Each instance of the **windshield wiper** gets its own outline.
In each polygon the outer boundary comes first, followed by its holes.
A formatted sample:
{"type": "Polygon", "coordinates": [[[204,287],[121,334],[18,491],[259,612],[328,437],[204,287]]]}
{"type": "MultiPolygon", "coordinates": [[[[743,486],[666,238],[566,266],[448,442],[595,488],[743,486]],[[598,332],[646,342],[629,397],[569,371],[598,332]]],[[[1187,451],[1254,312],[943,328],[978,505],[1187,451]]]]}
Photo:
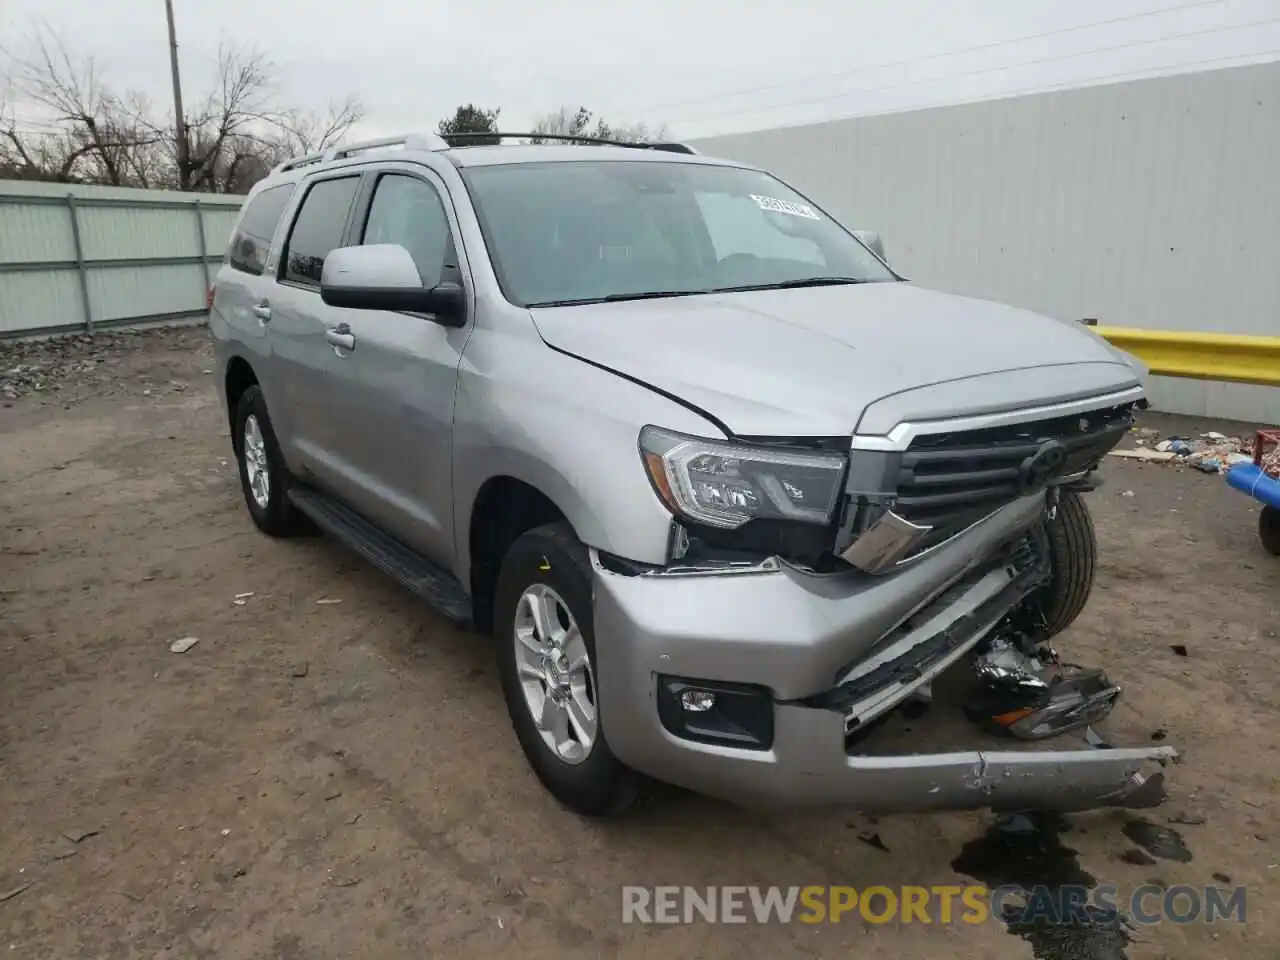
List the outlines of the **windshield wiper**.
{"type": "Polygon", "coordinates": [[[528,308],[554,307],[632,301],[648,299],[667,298],[762,290],[790,289],[808,287],[861,284],[870,281],[849,277],[814,277],[772,283],[722,287],[709,289],[644,291],[632,293],[611,294],[600,297],[546,301],[527,304],[528,308]]]}
{"type": "Polygon", "coordinates": [[[869,282],[858,278],[831,276],[833,277],[815,277],[762,284],[753,284],[718,288],[711,292],[719,293],[761,290],[790,289],[809,287],[859,284],[869,282]]]}
{"type": "Polygon", "coordinates": [[[707,293],[705,290],[686,290],[646,291],[637,293],[611,294],[602,298],[602,302],[614,302],[647,299],[688,296],[707,293]]]}
{"type": "Polygon", "coordinates": [[[700,290],[689,290],[646,291],[631,293],[611,294],[601,297],[547,301],[527,304],[527,308],[536,308],[632,301],[636,300],[690,296],[703,294],[714,291],[700,290]]]}

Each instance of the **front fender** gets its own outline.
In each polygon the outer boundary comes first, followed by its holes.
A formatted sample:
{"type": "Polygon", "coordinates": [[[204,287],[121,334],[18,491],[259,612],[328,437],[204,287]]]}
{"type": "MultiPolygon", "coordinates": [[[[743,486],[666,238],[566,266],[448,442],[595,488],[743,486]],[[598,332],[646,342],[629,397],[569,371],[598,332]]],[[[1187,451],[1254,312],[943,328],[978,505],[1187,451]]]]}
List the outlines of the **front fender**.
{"type": "Polygon", "coordinates": [[[721,438],[722,432],[698,414],[642,386],[548,348],[544,343],[478,329],[468,347],[459,378],[453,446],[456,573],[465,583],[471,564],[469,540],[473,506],[482,487],[491,478],[508,476],[535,487],[557,505],[583,544],[640,562],[660,564],[666,562],[672,518],[653,491],[639,456],[638,437],[643,426],[653,424],[698,435],[721,438]]]}

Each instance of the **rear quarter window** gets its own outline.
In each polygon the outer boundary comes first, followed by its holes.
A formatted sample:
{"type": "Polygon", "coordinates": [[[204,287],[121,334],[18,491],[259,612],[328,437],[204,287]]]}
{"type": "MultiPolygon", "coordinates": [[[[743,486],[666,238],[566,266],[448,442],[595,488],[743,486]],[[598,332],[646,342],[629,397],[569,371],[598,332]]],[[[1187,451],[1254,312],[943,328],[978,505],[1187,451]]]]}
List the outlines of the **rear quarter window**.
{"type": "Polygon", "coordinates": [[[262,275],[272,239],[293,191],[293,184],[283,184],[267,189],[254,196],[250,201],[231,240],[226,259],[230,266],[243,272],[256,275],[262,275]]]}

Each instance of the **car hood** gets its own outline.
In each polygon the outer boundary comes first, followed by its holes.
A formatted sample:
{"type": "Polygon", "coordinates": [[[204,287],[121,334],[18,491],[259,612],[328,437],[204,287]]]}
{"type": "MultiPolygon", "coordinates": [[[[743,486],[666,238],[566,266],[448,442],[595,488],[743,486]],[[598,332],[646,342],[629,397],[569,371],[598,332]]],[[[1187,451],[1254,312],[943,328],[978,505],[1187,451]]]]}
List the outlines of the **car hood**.
{"type": "Polygon", "coordinates": [[[1041,404],[1115,391],[1139,384],[1136,371],[1108,343],[1081,324],[1063,322],[1001,304],[927,290],[907,281],[706,295],[531,309],[540,336],[553,348],[614,371],[695,407],[739,436],[841,436],[853,433],[870,406],[891,396],[894,415],[901,418],[967,414],[1041,404]]]}

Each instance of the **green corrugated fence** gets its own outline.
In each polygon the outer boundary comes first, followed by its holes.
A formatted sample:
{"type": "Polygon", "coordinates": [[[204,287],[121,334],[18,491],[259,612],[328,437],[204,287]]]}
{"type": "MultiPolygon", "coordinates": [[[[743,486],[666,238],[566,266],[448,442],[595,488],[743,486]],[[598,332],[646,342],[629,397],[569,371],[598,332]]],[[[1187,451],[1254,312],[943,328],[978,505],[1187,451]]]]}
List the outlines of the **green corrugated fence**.
{"type": "Polygon", "coordinates": [[[0,180],[0,337],[90,330],[130,323],[203,316],[208,283],[222,258],[242,197],[0,180]]]}

